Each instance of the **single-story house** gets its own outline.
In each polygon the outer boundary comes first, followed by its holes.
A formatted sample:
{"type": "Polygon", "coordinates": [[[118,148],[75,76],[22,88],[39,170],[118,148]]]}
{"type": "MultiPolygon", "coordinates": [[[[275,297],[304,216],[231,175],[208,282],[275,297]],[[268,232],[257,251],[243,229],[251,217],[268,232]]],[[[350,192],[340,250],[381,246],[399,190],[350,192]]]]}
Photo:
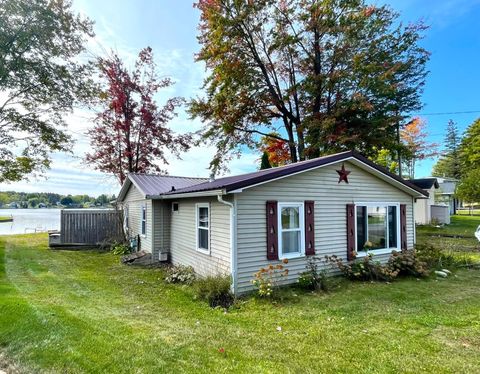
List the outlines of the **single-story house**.
{"type": "Polygon", "coordinates": [[[457,209],[463,207],[463,202],[457,198],[455,194],[457,185],[459,181],[453,178],[449,178],[437,177],[439,188],[435,195],[435,200],[437,204],[444,204],[448,206],[450,215],[454,215],[457,213],[457,209]]]}
{"type": "Polygon", "coordinates": [[[140,236],[140,249],[151,252],[154,259],[168,259],[174,264],[191,265],[199,275],[222,273],[231,274],[233,291],[238,294],[250,290],[253,276],[260,268],[278,264],[284,259],[288,259],[288,282],[296,282],[299,273],[304,272],[308,256],[336,255],[345,260],[372,254],[380,260],[387,260],[393,250],[413,247],[415,242],[414,199],[429,197],[426,191],[380,167],[358,153],[349,151],[283,166],[214,180],[154,175],[129,174],[118,196],[118,201],[123,207],[129,235],[140,236]]]}
{"type": "Polygon", "coordinates": [[[423,225],[431,223],[432,217],[432,208],[435,204],[435,192],[439,187],[439,185],[436,178],[424,178],[420,179],[414,179],[410,181],[418,187],[426,191],[429,195],[428,199],[416,199],[414,206],[414,211],[415,223],[423,225]]]}

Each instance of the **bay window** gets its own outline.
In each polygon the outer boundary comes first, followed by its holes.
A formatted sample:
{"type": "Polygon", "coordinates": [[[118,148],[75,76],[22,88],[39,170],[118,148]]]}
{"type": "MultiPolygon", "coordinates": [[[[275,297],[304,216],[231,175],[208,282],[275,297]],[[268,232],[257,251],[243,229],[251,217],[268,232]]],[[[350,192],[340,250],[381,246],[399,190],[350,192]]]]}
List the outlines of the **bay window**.
{"type": "Polygon", "coordinates": [[[399,225],[399,205],[395,203],[368,203],[362,204],[356,204],[356,250],[358,254],[369,252],[382,251],[386,252],[399,249],[399,234],[400,230],[399,225]]]}

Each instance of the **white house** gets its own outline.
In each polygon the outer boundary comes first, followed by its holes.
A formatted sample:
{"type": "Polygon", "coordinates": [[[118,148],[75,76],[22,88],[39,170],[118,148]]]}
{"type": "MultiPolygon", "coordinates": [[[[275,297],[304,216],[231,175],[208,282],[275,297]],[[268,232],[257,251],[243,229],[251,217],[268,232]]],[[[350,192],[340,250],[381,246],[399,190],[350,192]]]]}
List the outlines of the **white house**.
{"type": "Polygon", "coordinates": [[[435,193],[439,186],[436,178],[425,178],[421,179],[415,179],[410,181],[418,187],[424,190],[428,193],[428,198],[416,199],[414,206],[414,211],[415,223],[424,225],[431,223],[432,215],[432,208],[435,204],[435,193]]]}
{"type": "Polygon", "coordinates": [[[174,264],[191,265],[199,275],[222,273],[231,274],[234,293],[241,293],[250,290],[253,274],[262,267],[277,264],[288,258],[289,282],[295,282],[299,273],[304,271],[308,256],[336,255],[346,260],[367,255],[364,245],[367,241],[373,246],[368,250],[379,260],[386,260],[393,250],[413,247],[415,240],[414,199],[429,197],[426,191],[400,178],[355,152],[350,151],[257,172],[212,180],[154,175],[130,174],[121,189],[118,200],[123,206],[129,235],[140,237],[140,248],[152,254],[153,259],[168,258],[174,264]]]}

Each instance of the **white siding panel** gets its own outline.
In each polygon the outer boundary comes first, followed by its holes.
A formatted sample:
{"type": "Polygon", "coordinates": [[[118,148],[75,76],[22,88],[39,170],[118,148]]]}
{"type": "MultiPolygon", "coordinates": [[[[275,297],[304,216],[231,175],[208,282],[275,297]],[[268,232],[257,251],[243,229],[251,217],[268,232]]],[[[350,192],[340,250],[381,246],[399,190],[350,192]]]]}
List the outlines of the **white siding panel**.
{"type": "Polygon", "coordinates": [[[140,249],[152,253],[152,241],[153,233],[152,229],[153,223],[152,200],[144,199],[142,195],[134,185],[132,184],[126,194],[123,205],[128,207],[129,222],[128,235],[131,237],[140,235],[140,249]],[[146,235],[142,235],[141,232],[142,206],[146,206],[147,212],[147,218],[146,235]]]}
{"type": "MultiPolygon", "coordinates": [[[[335,171],[342,167],[340,163],[309,171],[258,186],[247,189],[236,195],[237,207],[237,240],[238,292],[243,292],[252,288],[251,281],[255,272],[260,268],[276,262],[266,260],[266,218],[265,205],[267,200],[274,200],[288,202],[315,200],[315,240],[316,256],[322,258],[326,255],[336,255],[346,260],[346,249],[347,245],[346,230],[346,204],[364,202],[393,202],[407,205],[407,239],[409,248],[413,247],[414,241],[414,227],[413,220],[412,197],[404,192],[350,163],[345,162],[346,169],[352,171],[348,178],[350,184],[338,183],[338,175],[335,171]]],[[[287,266],[289,270],[288,282],[295,282],[299,272],[305,271],[306,258],[298,258],[290,260],[287,266]]],[[[388,255],[378,255],[376,259],[383,260],[388,259],[388,255]]]]}
{"type": "Polygon", "coordinates": [[[219,203],[215,198],[199,198],[197,199],[182,199],[178,201],[179,205],[179,211],[171,214],[170,249],[171,260],[173,264],[181,264],[193,267],[198,274],[203,275],[213,275],[221,273],[229,273],[230,269],[230,209],[227,205],[219,203]],[[210,254],[205,254],[196,250],[196,203],[204,203],[207,201],[210,205],[210,254]]]}

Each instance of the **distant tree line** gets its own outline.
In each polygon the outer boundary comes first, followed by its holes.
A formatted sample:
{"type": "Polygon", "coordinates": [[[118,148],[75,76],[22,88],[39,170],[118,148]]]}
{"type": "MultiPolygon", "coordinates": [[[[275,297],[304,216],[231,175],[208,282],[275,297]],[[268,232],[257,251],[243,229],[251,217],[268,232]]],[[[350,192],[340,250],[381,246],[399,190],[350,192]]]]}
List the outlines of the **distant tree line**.
{"type": "Polygon", "coordinates": [[[56,206],[70,207],[85,208],[99,206],[108,206],[112,200],[115,200],[115,195],[110,195],[102,194],[97,197],[92,197],[88,195],[64,195],[53,193],[32,193],[9,191],[0,192],[0,207],[5,208],[12,204],[19,208],[58,207],[56,206]]]}

